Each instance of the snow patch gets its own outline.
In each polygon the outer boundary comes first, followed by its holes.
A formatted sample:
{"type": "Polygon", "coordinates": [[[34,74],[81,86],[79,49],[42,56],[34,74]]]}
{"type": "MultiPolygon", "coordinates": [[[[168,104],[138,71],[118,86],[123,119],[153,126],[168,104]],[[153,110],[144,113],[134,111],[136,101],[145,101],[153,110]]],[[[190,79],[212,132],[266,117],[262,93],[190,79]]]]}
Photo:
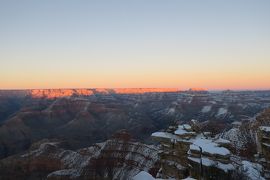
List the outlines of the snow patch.
{"type": "Polygon", "coordinates": [[[169,114],[174,114],[175,112],[175,108],[169,108],[168,113],[169,114]]]}
{"type": "Polygon", "coordinates": [[[197,139],[193,142],[194,143],[190,145],[190,150],[193,150],[200,151],[200,150],[199,146],[200,147],[202,148],[202,152],[208,153],[211,154],[216,154],[225,156],[230,154],[230,151],[228,149],[223,147],[219,147],[219,145],[211,140],[207,139],[204,139],[200,138],[202,139],[197,139]]]}
{"type": "Polygon", "coordinates": [[[182,124],[184,125],[179,125],[178,128],[174,133],[174,134],[178,135],[193,134],[197,134],[195,132],[189,131],[191,130],[191,126],[187,124],[182,124]]]}
{"type": "Polygon", "coordinates": [[[201,111],[203,113],[207,113],[211,111],[212,107],[213,106],[204,106],[201,111]]]}
{"type": "Polygon", "coordinates": [[[155,180],[155,178],[151,175],[148,173],[144,171],[141,171],[141,172],[137,174],[137,175],[132,178],[134,180],[155,180]]]}
{"type": "Polygon", "coordinates": [[[255,179],[260,180],[264,180],[263,176],[262,178],[261,176],[262,166],[258,164],[247,161],[242,161],[242,166],[244,171],[250,179],[255,180],[255,179]]]}
{"type": "Polygon", "coordinates": [[[259,127],[261,131],[268,132],[270,132],[270,127],[268,126],[261,126],[259,127]]]}
{"type": "Polygon", "coordinates": [[[56,176],[69,176],[71,178],[76,178],[80,176],[80,172],[78,170],[74,169],[65,169],[61,170],[55,171],[49,174],[48,174],[47,178],[50,178],[56,176]]]}
{"type": "Polygon", "coordinates": [[[230,171],[228,170],[233,170],[234,168],[235,167],[231,164],[226,164],[219,162],[214,161],[209,159],[210,158],[203,157],[200,159],[201,158],[188,157],[188,159],[199,164],[200,164],[201,161],[203,165],[206,166],[214,166],[226,172],[230,171]]]}
{"type": "Polygon", "coordinates": [[[229,111],[227,109],[223,108],[219,108],[218,113],[217,111],[217,116],[220,116],[225,114],[229,111]]]}
{"type": "Polygon", "coordinates": [[[164,132],[155,132],[154,134],[153,132],[151,136],[153,137],[157,137],[169,139],[177,139],[178,137],[170,133],[164,132]]]}
{"type": "Polygon", "coordinates": [[[191,177],[187,177],[187,178],[181,180],[197,180],[191,177]]]}
{"type": "Polygon", "coordinates": [[[214,141],[217,143],[222,144],[228,144],[232,143],[228,140],[222,138],[220,138],[214,141]]]}

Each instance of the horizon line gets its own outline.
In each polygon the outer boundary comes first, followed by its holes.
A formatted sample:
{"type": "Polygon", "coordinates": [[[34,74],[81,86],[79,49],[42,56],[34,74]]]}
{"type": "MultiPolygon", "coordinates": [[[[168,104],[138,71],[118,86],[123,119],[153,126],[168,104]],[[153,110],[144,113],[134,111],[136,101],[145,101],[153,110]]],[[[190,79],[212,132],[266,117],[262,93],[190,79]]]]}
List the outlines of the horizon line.
{"type": "Polygon", "coordinates": [[[78,87],[79,88],[75,87],[70,88],[70,87],[68,88],[0,88],[0,91],[11,91],[36,90],[59,90],[84,89],[123,89],[162,89],[166,90],[166,89],[170,90],[174,89],[177,91],[194,91],[228,91],[226,90],[233,91],[270,91],[270,88],[242,88],[244,89],[236,88],[208,88],[186,88],[168,87],[170,88],[162,87],[123,87],[118,88],[112,87],[97,87],[99,88],[93,87],[84,87],[86,88],[78,87]]]}

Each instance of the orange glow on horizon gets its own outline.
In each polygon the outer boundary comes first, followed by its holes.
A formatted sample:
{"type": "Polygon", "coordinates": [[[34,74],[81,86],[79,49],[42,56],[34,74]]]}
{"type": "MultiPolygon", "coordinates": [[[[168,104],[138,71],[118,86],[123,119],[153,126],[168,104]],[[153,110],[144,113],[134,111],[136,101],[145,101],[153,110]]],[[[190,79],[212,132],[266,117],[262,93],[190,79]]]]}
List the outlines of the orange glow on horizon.
{"type": "Polygon", "coordinates": [[[14,73],[10,72],[1,75],[0,80],[0,89],[47,89],[70,88],[178,88],[184,90],[191,88],[201,88],[211,90],[215,90],[232,89],[236,90],[259,89],[270,89],[270,73],[264,69],[251,72],[252,68],[245,71],[236,70],[227,71],[209,70],[205,69],[201,70],[181,71],[166,69],[151,69],[148,72],[148,69],[138,70],[135,69],[130,71],[124,70],[115,72],[90,72],[77,70],[76,72],[65,71],[61,72],[26,72],[22,71],[14,73]]]}

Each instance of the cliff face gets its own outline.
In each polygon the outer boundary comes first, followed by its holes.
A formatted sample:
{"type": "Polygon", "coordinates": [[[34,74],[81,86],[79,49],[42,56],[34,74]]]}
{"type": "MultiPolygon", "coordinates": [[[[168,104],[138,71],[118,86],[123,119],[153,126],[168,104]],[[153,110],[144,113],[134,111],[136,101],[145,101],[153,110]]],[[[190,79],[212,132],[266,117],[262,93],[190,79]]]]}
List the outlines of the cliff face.
{"type": "Polygon", "coordinates": [[[93,94],[93,91],[89,89],[46,89],[40,90],[36,89],[38,90],[31,90],[30,93],[31,97],[36,98],[56,98],[63,97],[78,96],[89,96],[93,94]]]}
{"type": "Polygon", "coordinates": [[[249,158],[249,157],[254,156],[252,155],[256,153],[256,144],[258,144],[258,140],[256,136],[260,126],[269,126],[270,124],[270,108],[268,108],[259,113],[258,113],[255,117],[250,120],[252,121],[245,121],[241,122],[237,121],[232,123],[232,128],[228,129],[228,130],[221,133],[222,138],[226,139],[231,141],[232,145],[232,149],[231,149],[234,154],[249,158]]]}
{"type": "Polygon", "coordinates": [[[134,94],[153,93],[173,92],[179,92],[179,89],[173,88],[118,88],[112,89],[98,88],[96,89],[43,89],[31,90],[30,92],[30,96],[34,98],[57,98],[61,97],[80,96],[89,96],[95,94],[134,94]]]}
{"type": "Polygon", "coordinates": [[[147,171],[157,168],[156,164],[158,160],[157,150],[155,147],[132,141],[128,139],[121,137],[115,137],[102,143],[95,144],[92,146],[75,151],[67,150],[61,148],[61,143],[57,142],[42,142],[35,148],[22,155],[12,156],[6,159],[0,160],[0,179],[14,179],[18,178],[22,179],[26,178],[31,179],[39,178],[58,179],[121,179],[128,179],[134,176],[142,170],[147,171]]]}
{"type": "MultiPolygon", "coordinates": [[[[269,151],[270,143],[270,126],[259,126],[258,143],[261,147],[261,152],[254,152],[245,157],[236,155],[236,153],[231,153],[230,149],[232,149],[233,145],[231,141],[224,139],[219,135],[213,136],[208,132],[201,131],[200,126],[197,121],[191,121],[190,124],[179,125],[178,127],[172,126],[165,132],[155,132],[151,136],[161,144],[160,154],[161,168],[159,176],[166,178],[173,177],[177,179],[182,179],[190,176],[199,179],[223,179],[225,180],[230,179],[234,180],[245,179],[269,179],[270,175],[269,151]]],[[[252,146],[247,146],[251,149],[257,149],[252,146]]],[[[243,141],[240,138],[239,141],[243,141]]]]}
{"type": "Polygon", "coordinates": [[[256,117],[256,122],[252,125],[257,128],[259,127],[257,126],[270,126],[270,108],[266,109],[256,117]]]}
{"type": "Polygon", "coordinates": [[[178,125],[178,127],[172,127],[165,132],[156,132],[152,134],[153,139],[157,140],[161,145],[161,151],[160,151],[162,174],[161,174],[163,178],[175,177],[176,179],[180,179],[187,178],[187,176],[191,176],[197,179],[231,179],[228,174],[235,168],[230,160],[231,152],[223,145],[229,145],[229,141],[219,138],[212,138],[207,136],[198,129],[198,122],[193,121],[188,124],[178,125]]]}
{"type": "Polygon", "coordinates": [[[181,92],[181,90],[176,88],[94,88],[90,89],[43,89],[23,90],[0,90],[0,97],[18,97],[22,98],[28,96],[28,97],[37,98],[47,98],[49,99],[66,97],[77,96],[89,96],[97,94],[134,94],[155,93],[166,93],[181,92]]]}

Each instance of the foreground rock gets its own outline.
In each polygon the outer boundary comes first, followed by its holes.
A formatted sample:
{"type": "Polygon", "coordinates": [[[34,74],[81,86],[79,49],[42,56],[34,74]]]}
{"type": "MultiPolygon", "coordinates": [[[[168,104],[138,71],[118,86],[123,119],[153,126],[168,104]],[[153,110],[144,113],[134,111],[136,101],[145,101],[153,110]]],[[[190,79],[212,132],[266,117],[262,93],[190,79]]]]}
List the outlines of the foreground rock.
{"type": "Polygon", "coordinates": [[[58,179],[124,179],[122,180],[129,179],[137,174],[141,171],[153,171],[158,168],[157,164],[158,158],[157,150],[155,147],[136,142],[130,140],[130,137],[125,131],[117,134],[111,139],[105,142],[96,144],[92,146],[75,151],[61,149],[62,143],[58,142],[44,142],[34,145],[39,147],[38,148],[34,148],[26,153],[21,155],[13,156],[0,161],[0,179],[44,179],[46,178],[51,180],[58,179]]]}
{"type": "Polygon", "coordinates": [[[232,153],[233,145],[230,140],[223,139],[220,135],[212,137],[210,132],[202,132],[199,127],[197,121],[192,120],[189,124],[184,124],[177,126],[172,126],[164,132],[156,132],[152,134],[153,139],[160,142],[161,146],[159,154],[161,159],[161,168],[159,171],[159,177],[166,179],[172,177],[179,179],[187,178],[190,176],[199,179],[219,179],[223,180],[230,179],[257,179],[264,180],[264,178],[268,178],[269,158],[268,139],[269,137],[266,131],[270,131],[270,127],[261,127],[262,134],[259,138],[258,144],[262,145],[261,152],[261,161],[254,159],[256,151],[249,158],[238,156],[232,153]]]}

